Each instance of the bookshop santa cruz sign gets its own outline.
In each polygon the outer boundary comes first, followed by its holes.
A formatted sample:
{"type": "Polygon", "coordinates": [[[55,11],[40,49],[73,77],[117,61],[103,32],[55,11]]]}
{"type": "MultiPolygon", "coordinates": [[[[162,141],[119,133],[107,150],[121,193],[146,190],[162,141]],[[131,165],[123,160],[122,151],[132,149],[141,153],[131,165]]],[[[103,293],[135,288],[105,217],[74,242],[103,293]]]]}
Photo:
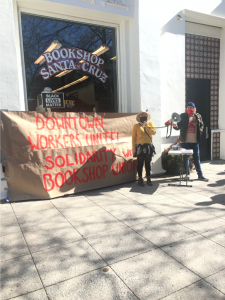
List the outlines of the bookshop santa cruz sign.
{"type": "Polygon", "coordinates": [[[80,70],[84,72],[94,76],[104,84],[108,78],[107,74],[100,68],[104,64],[104,60],[96,55],[81,49],[71,48],[63,48],[58,50],[56,49],[50,52],[46,52],[42,54],[44,56],[47,66],[41,68],[39,73],[44,80],[48,80],[52,76],[63,71],[68,70],[80,70]]]}

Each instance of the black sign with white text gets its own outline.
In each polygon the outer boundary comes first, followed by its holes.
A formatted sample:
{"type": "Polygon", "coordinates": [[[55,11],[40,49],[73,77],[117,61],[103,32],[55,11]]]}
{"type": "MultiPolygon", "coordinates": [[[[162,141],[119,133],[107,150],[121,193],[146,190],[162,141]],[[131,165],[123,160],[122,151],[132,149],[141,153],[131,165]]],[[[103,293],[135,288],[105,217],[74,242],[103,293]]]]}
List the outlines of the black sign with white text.
{"type": "Polygon", "coordinates": [[[57,93],[46,93],[42,92],[41,95],[42,96],[43,108],[63,108],[65,107],[64,100],[64,93],[61,92],[57,93]]]}

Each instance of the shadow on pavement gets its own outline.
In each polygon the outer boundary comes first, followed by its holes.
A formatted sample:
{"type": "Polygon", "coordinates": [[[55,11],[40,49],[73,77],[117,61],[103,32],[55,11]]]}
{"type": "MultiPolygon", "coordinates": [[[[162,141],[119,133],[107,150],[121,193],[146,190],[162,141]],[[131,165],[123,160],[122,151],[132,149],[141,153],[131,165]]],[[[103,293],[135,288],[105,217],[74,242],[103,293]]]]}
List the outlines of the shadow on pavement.
{"type": "Polygon", "coordinates": [[[209,187],[215,187],[224,186],[225,184],[225,180],[219,180],[217,181],[215,182],[217,183],[208,184],[209,187]]]}

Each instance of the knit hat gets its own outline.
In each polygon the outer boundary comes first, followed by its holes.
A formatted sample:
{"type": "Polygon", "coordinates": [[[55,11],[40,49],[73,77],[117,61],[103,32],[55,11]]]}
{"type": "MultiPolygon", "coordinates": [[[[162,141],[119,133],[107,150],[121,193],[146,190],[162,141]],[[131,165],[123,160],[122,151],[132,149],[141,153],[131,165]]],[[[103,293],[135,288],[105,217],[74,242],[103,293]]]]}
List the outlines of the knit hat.
{"type": "Polygon", "coordinates": [[[195,104],[193,102],[189,102],[186,104],[186,108],[189,106],[191,106],[195,108],[195,104]]]}
{"type": "Polygon", "coordinates": [[[144,113],[145,114],[147,115],[147,121],[149,121],[151,117],[149,113],[148,115],[148,113],[144,111],[140,111],[138,115],[137,114],[136,119],[139,123],[140,121],[140,115],[144,113]]]}

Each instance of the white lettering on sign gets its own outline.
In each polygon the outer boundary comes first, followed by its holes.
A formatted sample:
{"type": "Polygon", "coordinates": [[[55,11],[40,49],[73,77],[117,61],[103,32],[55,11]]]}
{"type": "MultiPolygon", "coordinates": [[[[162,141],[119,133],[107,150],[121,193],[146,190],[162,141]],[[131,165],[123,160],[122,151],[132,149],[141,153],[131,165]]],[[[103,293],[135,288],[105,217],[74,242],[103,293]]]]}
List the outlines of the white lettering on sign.
{"type": "Polygon", "coordinates": [[[65,107],[64,104],[64,94],[62,93],[46,93],[42,92],[42,94],[43,108],[52,107],[58,107],[62,108],[65,107]]]}
{"type": "Polygon", "coordinates": [[[80,70],[93,76],[100,80],[104,84],[108,78],[108,75],[100,67],[104,64],[104,60],[96,55],[89,52],[81,49],[71,48],[63,48],[59,50],[56,49],[51,52],[46,52],[42,54],[45,58],[46,63],[48,67],[42,67],[39,72],[43,79],[47,80],[54,75],[60,72],[67,70],[80,70]]]}
{"type": "Polygon", "coordinates": [[[46,98],[46,103],[61,103],[61,100],[59,99],[50,98],[46,98]]]}

